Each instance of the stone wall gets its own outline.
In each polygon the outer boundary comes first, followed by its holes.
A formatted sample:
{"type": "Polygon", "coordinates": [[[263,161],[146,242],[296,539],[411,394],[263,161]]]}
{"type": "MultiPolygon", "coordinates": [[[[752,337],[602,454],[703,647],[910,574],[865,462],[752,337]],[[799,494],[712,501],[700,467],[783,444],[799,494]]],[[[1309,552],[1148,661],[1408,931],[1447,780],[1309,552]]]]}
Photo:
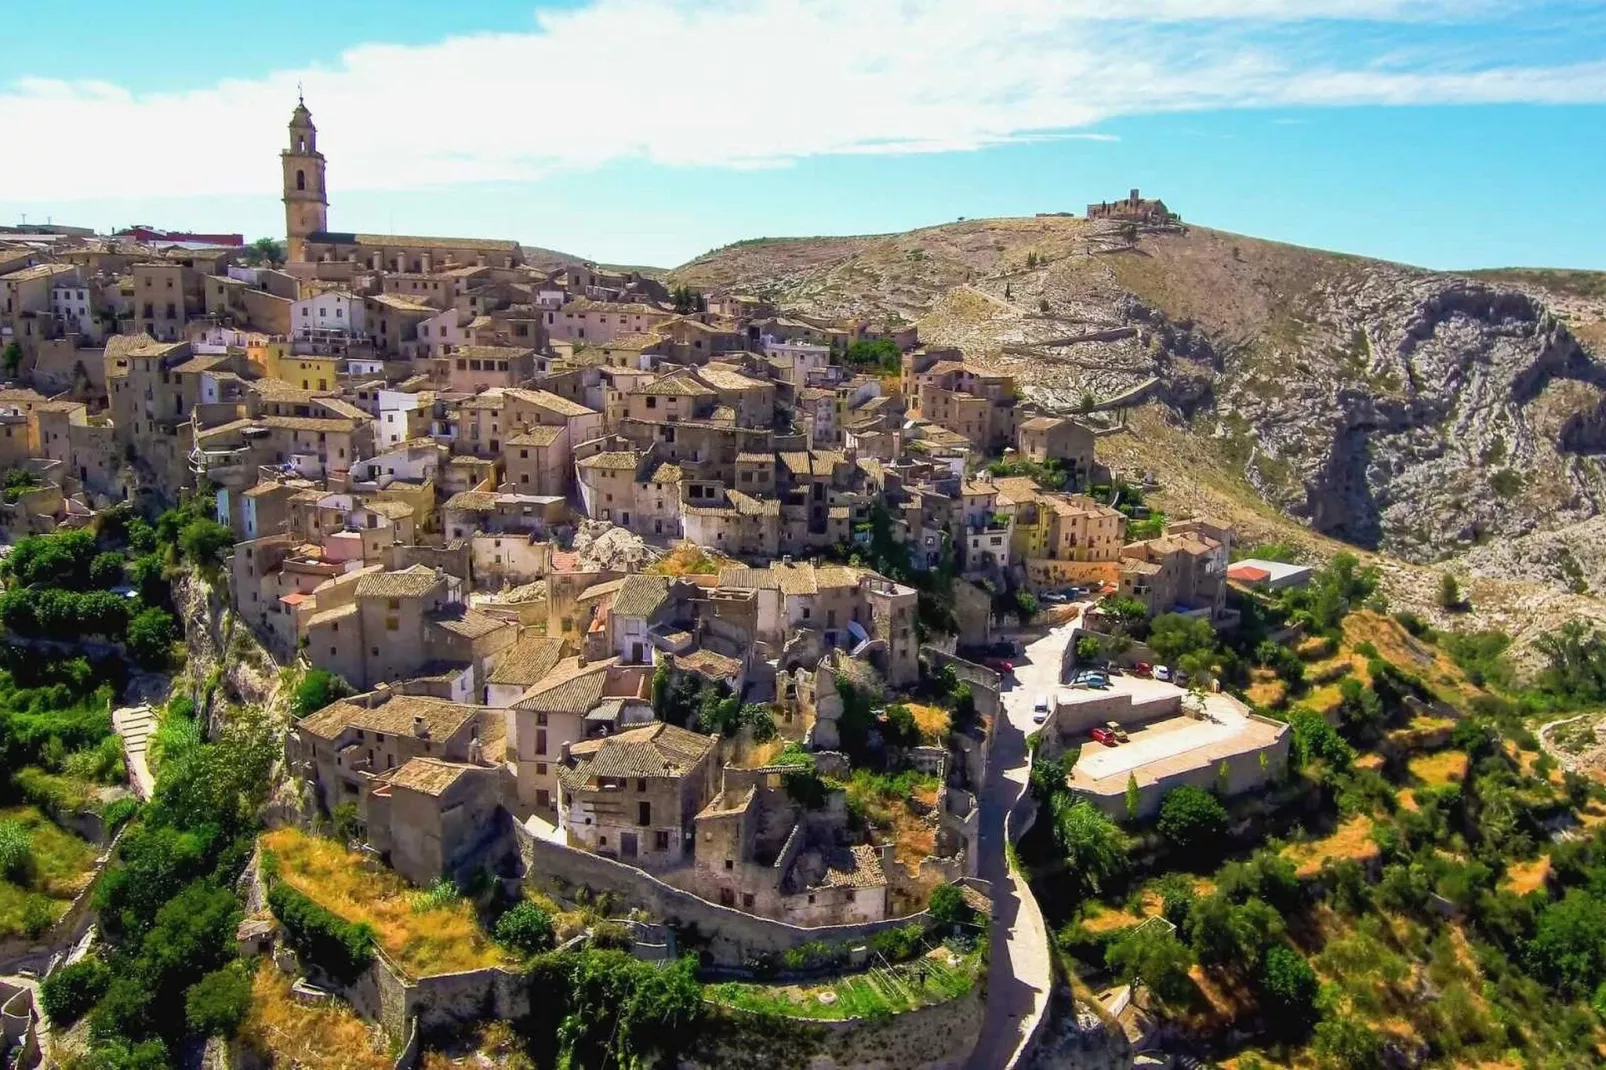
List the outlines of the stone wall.
{"type": "Polygon", "coordinates": [[[722,1007],[701,1051],[682,1059],[679,1070],[907,1070],[958,1070],[965,1065],[982,1030],[985,1008],[985,983],[978,982],[965,994],[950,1001],[899,1014],[883,1020],[779,1020],[722,1007]]]}
{"type": "Polygon", "coordinates": [[[376,949],[372,962],[359,978],[342,993],[359,1015],[378,1024],[398,1043],[404,1042],[415,1029],[420,1039],[450,1034],[465,1025],[492,1020],[516,1020],[529,1012],[529,990],[520,972],[498,966],[413,979],[376,949]]]}
{"type": "Polygon", "coordinates": [[[822,926],[798,926],[724,907],[674,887],[635,867],[531,835],[521,826],[515,826],[525,881],[565,897],[579,887],[614,893],[626,906],[643,908],[658,919],[685,931],[694,931],[698,945],[712,965],[736,969],[760,955],[775,955],[813,940],[831,944],[861,944],[878,931],[911,923],[927,925],[930,919],[924,912],[872,922],[822,926]]]}

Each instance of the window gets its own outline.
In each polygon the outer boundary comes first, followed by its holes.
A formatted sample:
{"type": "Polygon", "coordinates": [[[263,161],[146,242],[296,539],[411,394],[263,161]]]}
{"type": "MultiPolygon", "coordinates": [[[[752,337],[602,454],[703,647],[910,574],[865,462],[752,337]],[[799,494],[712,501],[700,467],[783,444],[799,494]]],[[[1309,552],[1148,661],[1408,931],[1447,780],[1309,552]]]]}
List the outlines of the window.
{"type": "Polygon", "coordinates": [[[647,826],[651,824],[651,802],[643,801],[638,804],[637,824],[641,826],[647,826]]]}
{"type": "Polygon", "coordinates": [[[667,852],[669,849],[669,833],[665,830],[659,830],[655,832],[654,843],[654,850],[661,852],[667,852]]]}
{"type": "Polygon", "coordinates": [[[305,182],[305,175],[304,171],[298,169],[296,173],[296,189],[299,191],[304,191],[306,187],[305,182]]]}
{"type": "Polygon", "coordinates": [[[726,859],[724,863],[725,869],[729,871],[733,870],[733,859],[726,859]]]}
{"type": "Polygon", "coordinates": [[[543,755],[547,754],[548,735],[547,731],[543,729],[539,729],[536,734],[535,751],[536,755],[543,755]]]}
{"type": "Polygon", "coordinates": [[[636,783],[636,790],[639,792],[645,792],[647,789],[647,782],[645,778],[637,778],[636,783]]]}

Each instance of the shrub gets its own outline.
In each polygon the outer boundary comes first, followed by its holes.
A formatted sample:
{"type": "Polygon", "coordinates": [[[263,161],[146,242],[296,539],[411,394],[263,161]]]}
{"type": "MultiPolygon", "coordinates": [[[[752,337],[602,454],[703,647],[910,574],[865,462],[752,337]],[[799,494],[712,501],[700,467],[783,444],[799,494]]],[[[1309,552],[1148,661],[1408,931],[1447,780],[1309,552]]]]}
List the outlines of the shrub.
{"type": "Polygon", "coordinates": [[[496,924],[495,939],[504,946],[522,955],[529,956],[550,949],[554,942],[554,925],[548,913],[530,901],[523,901],[504,913],[496,924]]]}
{"type": "Polygon", "coordinates": [[[38,937],[47,931],[56,921],[56,912],[51,900],[43,895],[32,893],[25,899],[22,917],[22,929],[31,938],[38,937]]]}
{"type": "Polygon", "coordinates": [[[104,995],[112,980],[111,970],[100,958],[90,956],[58,969],[49,975],[42,984],[40,992],[43,1009],[57,1027],[70,1025],[89,1011],[104,995]]]}
{"type": "Polygon", "coordinates": [[[1269,948],[1262,960],[1257,986],[1265,1015],[1273,1030],[1288,1035],[1299,1035],[1309,1029],[1316,1016],[1316,999],[1319,989],[1317,975],[1307,960],[1292,948],[1279,944],[1269,948]]]}
{"type": "Polygon", "coordinates": [[[1106,949],[1106,963],[1123,983],[1130,984],[1141,982],[1163,1001],[1173,1004],[1184,1004],[1192,994],[1193,984],[1187,972],[1194,957],[1173,931],[1152,923],[1141,925],[1115,939],[1106,949]]]}
{"type": "Polygon", "coordinates": [[[19,885],[26,884],[33,868],[32,839],[30,830],[20,822],[15,820],[0,822],[0,877],[19,885]]]}
{"type": "Polygon", "coordinates": [[[147,608],[138,613],[127,625],[126,645],[130,657],[143,668],[160,669],[167,665],[173,643],[177,640],[178,634],[175,620],[171,614],[164,610],[156,608],[147,608]]]}
{"type": "Polygon", "coordinates": [[[1054,837],[1068,864],[1068,871],[1085,891],[1097,892],[1126,871],[1129,863],[1127,838],[1120,828],[1088,801],[1071,802],[1069,795],[1062,793],[1055,798],[1054,837]]]}
{"type": "Polygon", "coordinates": [[[892,962],[911,958],[922,949],[924,941],[924,933],[920,925],[913,923],[879,931],[870,938],[871,950],[892,962]]]}
{"type": "Polygon", "coordinates": [[[179,533],[178,543],[187,558],[197,565],[217,563],[222,551],[234,543],[234,534],[229,528],[213,520],[199,518],[190,521],[179,533]]]}
{"type": "Polygon", "coordinates": [[[1204,789],[1186,784],[1168,792],[1162,801],[1157,826],[1158,831],[1179,851],[1194,852],[1209,846],[1217,846],[1227,830],[1228,816],[1220,800],[1204,789]]]}
{"type": "Polygon", "coordinates": [[[268,906],[284,927],[291,946],[332,977],[349,984],[362,972],[372,957],[375,936],[371,927],[365,923],[350,923],[286,884],[278,883],[268,891],[268,906]]]}
{"type": "Polygon", "coordinates": [[[108,551],[99,554],[92,560],[89,571],[89,580],[92,585],[99,588],[109,588],[121,584],[124,579],[124,556],[114,551],[108,551]]]}
{"type": "Polygon", "coordinates": [[[942,884],[933,890],[929,900],[927,910],[934,923],[944,927],[965,923],[969,921],[973,913],[971,908],[965,901],[960,887],[954,884],[942,884]]]}
{"type": "Polygon", "coordinates": [[[188,990],[185,1000],[186,1021],[193,1032],[204,1037],[231,1037],[244,1020],[251,1006],[251,979],[243,962],[236,961],[219,970],[206,974],[188,990]]]}
{"type": "Polygon", "coordinates": [[[312,669],[307,672],[296,689],[292,700],[291,711],[294,718],[299,719],[319,710],[342,697],[350,694],[351,690],[340,677],[326,670],[312,669]]]}

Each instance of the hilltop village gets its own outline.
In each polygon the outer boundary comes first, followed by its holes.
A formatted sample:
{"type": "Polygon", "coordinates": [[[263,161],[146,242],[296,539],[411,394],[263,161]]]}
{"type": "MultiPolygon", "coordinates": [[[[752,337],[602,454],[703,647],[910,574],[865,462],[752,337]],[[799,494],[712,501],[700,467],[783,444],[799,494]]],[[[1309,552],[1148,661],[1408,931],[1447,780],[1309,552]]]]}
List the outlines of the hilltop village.
{"type": "MultiPolygon", "coordinates": [[[[698,292],[640,272],[535,256],[515,242],[331,231],[324,159],[309,109],[297,104],[281,158],[287,239],[280,251],[230,235],[177,235],[141,227],[113,237],[35,229],[0,233],[4,538],[108,531],[177,504],[187,524],[177,542],[297,697],[274,748],[270,827],[241,880],[254,887],[237,945],[279,964],[304,1004],[336,995],[405,1050],[487,1021],[525,1021],[532,996],[511,979],[514,953],[588,941],[691,970],[707,1005],[835,1025],[809,1041],[842,1066],[1015,1066],[1043,1038],[1054,981],[1049,925],[1011,852],[1041,809],[1063,844],[1076,840],[1064,811],[1111,829],[1150,821],[1174,798],[1234,801],[1287,789],[1298,755],[1291,723],[1259,708],[1278,676],[1303,678],[1289,647],[1314,620],[1331,632],[1376,580],[1243,554],[1225,521],[1151,510],[1152,477],[1100,463],[1098,440],[1124,431],[1120,401],[1050,411],[1027,402],[1014,379],[959,350],[924,344],[912,323],[814,319],[744,292],[698,292]],[[451,930],[427,956],[375,914],[366,958],[341,934],[372,898],[450,906],[465,889],[534,929],[451,930]],[[1223,645],[1256,613],[1254,687],[1223,689],[1223,645]],[[1266,608],[1315,582],[1344,604],[1277,631],[1266,608]]],[[[170,709],[116,718],[137,794],[152,798],[145,740],[170,709]]],[[[1086,213],[1116,226],[1176,228],[1177,216],[1137,192],[1086,213]]],[[[746,1041],[713,1031],[698,1059],[720,1066],[746,1041]]],[[[50,638],[43,607],[4,616],[50,638]]],[[[116,595],[150,600],[138,569],[116,595]]]]}

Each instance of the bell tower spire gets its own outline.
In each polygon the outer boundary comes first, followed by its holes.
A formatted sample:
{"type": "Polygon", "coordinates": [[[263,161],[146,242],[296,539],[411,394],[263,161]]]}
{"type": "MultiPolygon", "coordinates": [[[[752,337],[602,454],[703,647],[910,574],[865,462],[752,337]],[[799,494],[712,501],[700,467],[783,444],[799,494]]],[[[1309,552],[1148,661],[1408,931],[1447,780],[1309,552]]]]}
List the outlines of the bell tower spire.
{"type": "Polygon", "coordinates": [[[283,200],[286,212],[287,261],[302,262],[308,259],[306,247],[309,236],[327,230],[327,201],[325,181],[325,159],[316,146],[316,130],[298,84],[298,103],[290,118],[288,148],[281,153],[283,173],[283,200]]]}

